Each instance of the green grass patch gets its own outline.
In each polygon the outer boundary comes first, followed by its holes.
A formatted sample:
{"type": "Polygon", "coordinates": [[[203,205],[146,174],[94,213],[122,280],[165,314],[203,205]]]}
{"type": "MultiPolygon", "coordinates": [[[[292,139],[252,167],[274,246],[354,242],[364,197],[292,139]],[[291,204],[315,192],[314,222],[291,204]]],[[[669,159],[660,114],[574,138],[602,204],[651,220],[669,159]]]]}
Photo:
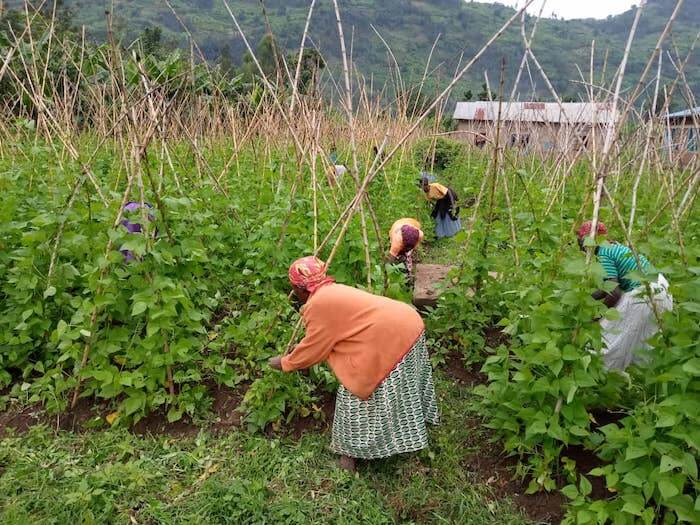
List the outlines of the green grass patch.
{"type": "Polygon", "coordinates": [[[140,437],[125,430],[79,433],[54,433],[46,427],[36,427],[25,434],[0,440],[0,522],[7,524],[42,523],[293,523],[305,524],[476,523],[520,524],[529,522],[500,494],[495,495],[462,465],[466,456],[475,452],[473,444],[483,440],[479,428],[465,433],[464,422],[475,415],[472,394],[441,377],[437,385],[444,421],[431,432],[431,448],[421,453],[361,464],[356,477],[336,468],[336,458],[328,449],[330,434],[309,434],[298,440],[289,437],[269,438],[240,431],[218,436],[202,432],[196,438],[140,437]]]}

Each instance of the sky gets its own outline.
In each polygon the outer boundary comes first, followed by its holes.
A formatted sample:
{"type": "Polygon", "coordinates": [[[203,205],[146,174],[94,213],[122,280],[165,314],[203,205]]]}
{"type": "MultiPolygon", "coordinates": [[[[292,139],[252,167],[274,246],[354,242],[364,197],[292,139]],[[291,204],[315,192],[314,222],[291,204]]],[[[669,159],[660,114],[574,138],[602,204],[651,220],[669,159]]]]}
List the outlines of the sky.
{"type": "MultiPolygon", "coordinates": [[[[609,15],[616,15],[628,10],[632,5],[640,3],[639,1],[631,0],[546,0],[543,16],[549,17],[554,13],[560,18],[570,19],[579,18],[605,18],[609,15]]],[[[524,4],[523,0],[476,0],[483,3],[499,3],[515,7],[516,3],[520,7],[524,4]]],[[[528,9],[531,14],[537,15],[542,5],[542,0],[535,0],[528,9]]]]}

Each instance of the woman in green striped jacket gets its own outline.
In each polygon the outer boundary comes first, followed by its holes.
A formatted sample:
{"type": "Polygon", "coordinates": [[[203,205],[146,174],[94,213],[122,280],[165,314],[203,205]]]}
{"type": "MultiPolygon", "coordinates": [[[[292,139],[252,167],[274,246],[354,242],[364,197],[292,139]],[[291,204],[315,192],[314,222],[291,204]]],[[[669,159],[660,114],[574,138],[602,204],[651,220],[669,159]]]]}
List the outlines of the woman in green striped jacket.
{"type": "MultiPolygon", "coordinates": [[[[644,357],[637,352],[650,348],[647,342],[658,330],[657,319],[664,313],[671,310],[673,306],[673,300],[668,291],[669,282],[660,273],[655,281],[650,283],[649,290],[652,296],[637,278],[641,274],[648,274],[652,272],[652,267],[647,258],[640,254],[635,255],[630,248],[618,243],[603,242],[595,245],[595,254],[605,273],[605,280],[617,283],[616,287],[610,292],[599,290],[593,293],[593,297],[604,302],[608,307],[616,309],[620,315],[616,320],[601,319],[602,335],[604,344],[603,355],[605,363],[608,368],[623,370],[632,363],[639,364],[644,362],[644,357]]],[[[584,239],[592,233],[592,222],[582,224],[577,233],[580,249],[585,250],[584,239]]],[[[599,223],[596,230],[598,237],[606,237],[607,229],[603,223],[599,223]]]]}

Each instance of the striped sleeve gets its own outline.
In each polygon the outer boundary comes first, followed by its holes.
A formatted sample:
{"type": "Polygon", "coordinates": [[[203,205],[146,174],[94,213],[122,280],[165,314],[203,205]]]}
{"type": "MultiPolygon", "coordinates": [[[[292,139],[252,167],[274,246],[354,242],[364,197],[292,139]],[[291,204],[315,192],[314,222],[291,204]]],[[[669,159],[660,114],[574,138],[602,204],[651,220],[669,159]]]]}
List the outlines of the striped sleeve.
{"type": "Polygon", "coordinates": [[[624,276],[636,270],[637,266],[636,260],[633,255],[631,251],[627,251],[623,253],[620,253],[618,260],[621,275],[624,276]]]}
{"type": "Polygon", "coordinates": [[[601,250],[598,255],[598,259],[606,274],[605,279],[614,279],[619,280],[620,276],[616,262],[616,261],[613,255],[607,252],[607,250],[601,250]]]}
{"type": "Polygon", "coordinates": [[[638,270],[642,273],[647,273],[650,267],[650,263],[643,255],[639,254],[639,260],[641,264],[641,269],[638,267],[637,260],[631,250],[626,246],[618,244],[612,244],[600,247],[598,254],[598,258],[606,273],[606,279],[616,279],[624,291],[629,291],[639,286],[640,282],[630,278],[631,274],[638,270]]]}

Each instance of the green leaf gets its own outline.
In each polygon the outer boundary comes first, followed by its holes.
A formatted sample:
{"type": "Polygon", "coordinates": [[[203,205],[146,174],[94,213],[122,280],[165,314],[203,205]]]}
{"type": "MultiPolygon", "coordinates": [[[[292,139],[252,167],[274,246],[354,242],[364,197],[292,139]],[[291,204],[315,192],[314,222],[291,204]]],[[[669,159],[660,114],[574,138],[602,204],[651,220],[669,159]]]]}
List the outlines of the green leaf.
{"type": "Polygon", "coordinates": [[[63,335],[68,327],[68,324],[62,319],[57,323],[56,334],[57,338],[60,340],[63,335]]]}
{"type": "Polygon", "coordinates": [[[535,479],[532,479],[529,483],[525,493],[529,495],[534,494],[541,490],[540,486],[535,479]]]}
{"type": "Polygon", "coordinates": [[[695,375],[700,375],[700,358],[693,358],[683,364],[682,368],[684,372],[695,375]]]}
{"type": "Polygon", "coordinates": [[[667,479],[661,479],[658,483],[658,487],[661,494],[664,499],[669,499],[675,496],[680,492],[674,483],[667,479]]]}
{"type": "Polygon", "coordinates": [[[586,263],[584,257],[579,259],[571,259],[565,262],[563,268],[565,273],[571,275],[580,276],[585,275],[586,271],[586,263]]]}
{"type": "Polygon", "coordinates": [[[53,286],[49,286],[45,291],[43,295],[44,299],[51,297],[55,295],[57,291],[55,287],[53,286]]]}
{"type": "Polygon", "coordinates": [[[170,423],[172,423],[181,419],[183,414],[183,412],[182,408],[171,407],[168,412],[167,414],[167,418],[170,423]]]}
{"type": "Polygon", "coordinates": [[[688,453],[684,453],[682,463],[683,463],[683,467],[686,473],[692,477],[693,479],[697,479],[698,475],[698,471],[696,459],[692,454],[688,453]]]}
{"type": "Polygon", "coordinates": [[[590,432],[587,430],[577,425],[572,425],[569,429],[570,433],[575,436],[582,437],[588,436],[590,432]]]}
{"type": "Polygon", "coordinates": [[[140,410],[145,407],[145,394],[142,392],[140,392],[136,395],[128,398],[123,402],[124,412],[126,415],[130,415],[140,410]]]}
{"type": "Polygon", "coordinates": [[[665,473],[682,466],[682,462],[678,461],[667,455],[663,455],[661,458],[659,470],[660,473],[665,473]]]}
{"type": "Polygon", "coordinates": [[[671,427],[675,425],[677,421],[677,417],[676,414],[665,412],[660,414],[656,424],[656,428],[662,428],[671,427]]]}
{"type": "Polygon", "coordinates": [[[684,302],[680,304],[682,308],[693,313],[700,313],[700,303],[694,302],[684,302]]]}
{"type": "Polygon", "coordinates": [[[641,495],[635,494],[625,494],[622,498],[625,502],[621,510],[626,513],[635,515],[640,516],[645,505],[644,500],[641,495]]]}
{"type": "Polygon", "coordinates": [[[546,433],[547,429],[545,422],[541,420],[537,420],[527,427],[526,432],[526,438],[534,435],[546,433]]]}
{"type": "Polygon", "coordinates": [[[132,316],[140,315],[141,314],[147,310],[148,306],[146,303],[142,302],[136,302],[133,307],[132,310],[132,316]]]}
{"type": "Polygon", "coordinates": [[[585,476],[581,476],[580,483],[580,490],[582,495],[587,496],[592,493],[592,488],[591,484],[587,479],[585,476]]]}
{"type": "Polygon", "coordinates": [[[103,384],[107,384],[111,383],[113,379],[113,375],[110,371],[106,370],[96,370],[91,374],[95,379],[103,384]]]}
{"type": "Polygon", "coordinates": [[[581,358],[581,352],[576,349],[573,345],[566,345],[562,351],[562,359],[566,361],[575,361],[581,358]]]}
{"type": "Polygon", "coordinates": [[[590,511],[582,509],[577,512],[576,517],[577,521],[577,525],[586,525],[591,523],[595,523],[595,514],[590,511]]]}
{"type": "Polygon", "coordinates": [[[645,508],[641,515],[644,525],[651,525],[653,524],[656,517],[655,509],[651,508],[645,508]]]}
{"type": "Polygon", "coordinates": [[[648,454],[648,448],[644,448],[637,446],[632,445],[627,448],[625,456],[625,460],[627,461],[645,456],[648,454]]]}
{"type": "Polygon", "coordinates": [[[627,473],[623,478],[623,482],[629,485],[637,488],[641,488],[644,484],[646,480],[639,476],[638,469],[627,473]]]}
{"type": "Polygon", "coordinates": [[[576,486],[572,484],[566,486],[561,489],[562,494],[568,498],[568,499],[572,500],[576,499],[579,495],[579,492],[576,486]]]}

